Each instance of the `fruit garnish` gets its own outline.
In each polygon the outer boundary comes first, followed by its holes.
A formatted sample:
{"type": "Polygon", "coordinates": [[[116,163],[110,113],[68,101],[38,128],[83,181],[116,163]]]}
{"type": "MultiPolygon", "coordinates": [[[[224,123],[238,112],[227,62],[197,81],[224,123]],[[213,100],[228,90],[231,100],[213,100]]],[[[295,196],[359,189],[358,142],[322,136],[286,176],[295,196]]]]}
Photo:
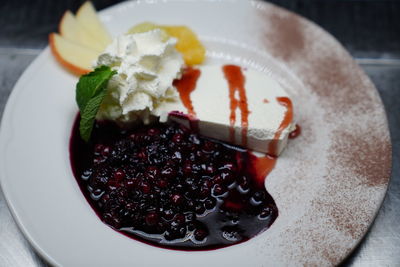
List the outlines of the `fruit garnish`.
{"type": "Polygon", "coordinates": [[[54,56],[58,62],[68,70],[75,74],[79,75],[87,73],[91,71],[91,67],[92,63],[98,56],[98,52],[72,41],[66,39],[60,35],[56,33],[51,33],[49,36],[49,42],[51,50],[54,56]]]}
{"type": "Polygon", "coordinates": [[[136,33],[140,33],[148,31],[155,29],[160,29],[164,31],[169,37],[175,37],[177,40],[176,49],[182,53],[184,59],[186,64],[190,66],[193,65],[200,64],[204,61],[205,57],[205,49],[199,40],[196,35],[191,29],[186,26],[177,26],[159,25],[152,23],[148,22],[144,22],[133,27],[128,31],[129,34],[136,33]]]}
{"type": "Polygon", "coordinates": [[[205,48],[198,39],[195,33],[189,28],[185,26],[163,26],[163,29],[166,30],[169,35],[178,39],[177,45],[176,46],[177,50],[181,52],[187,65],[193,65],[200,64],[204,61],[205,57],[205,48]]]}
{"type": "Polygon", "coordinates": [[[92,70],[92,63],[99,55],[111,42],[111,38],[100,21],[94,8],[90,2],[85,2],[79,9],[75,17],[71,11],[66,11],[61,20],[59,26],[59,30],[60,34],[52,33],[49,36],[49,41],[51,50],[57,61],[62,64],[65,68],[74,73],[79,75],[87,73],[92,70]]]}
{"type": "MultiPolygon", "coordinates": [[[[112,41],[111,37],[101,22],[92,3],[88,1],[82,4],[75,15],[71,11],[67,10],[64,14],[59,25],[59,34],[53,32],[49,36],[49,42],[52,53],[58,62],[71,72],[78,75],[86,74],[92,70],[92,64],[112,41]]],[[[153,23],[145,22],[135,26],[128,31],[128,34],[135,33],[141,33],[156,29],[161,29],[163,36],[163,40],[166,41],[171,37],[175,37],[177,40],[176,48],[183,56],[185,63],[190,66],[203,63],[205,56],[205,49],[193,31],[185,26],[176,26],[158,25],[153,23]]]]}
{"type": "Polygon", "coordinates": [[[91,2],[88,1],[81,5],[81,6],[76,13],[76,19],[80,25],[88,30],[95,38],[97,40],[101,43],[104,48],[111,43],[112,39],[111,37],[101,22],[93,5],[91,2]]]}
{"type": "Polygon", "coordinates": [[[130,30],[126,33],[129,34],[142,33],[158,29],[161,31],[163,39],[164,42],[168,40],[170,37],[166,31],[160,26],[150,22],[145,22],[138,24],[129,29],[130,30]]]}
{"type": "Polygon", "coordinates": [[[105,49],[105,46],[95,39],[95,38],[90,31],[83,27],[79,24],[76,18],[72,13],[72,12],[68,10],[64,14],[59,25],[59,31],[61,35],[66,39],[80,44],[96,51],[100,52],[105,49]]]}
{"type": "Polygon", "coordinates": [[[84,141],[88,141],[91,135],[92,130],[96,115],[101,104],[106,94],[106,90],[108,82],[115,73],[116,75],[116,71],[111,70],[111,68],[107,66],[102,66],[94,70],[94,71],[80,77],[79,81],[76,88],[76,101],[78,105],[80,112],[81,119],[79,128],[81,137],[84,141]]]}

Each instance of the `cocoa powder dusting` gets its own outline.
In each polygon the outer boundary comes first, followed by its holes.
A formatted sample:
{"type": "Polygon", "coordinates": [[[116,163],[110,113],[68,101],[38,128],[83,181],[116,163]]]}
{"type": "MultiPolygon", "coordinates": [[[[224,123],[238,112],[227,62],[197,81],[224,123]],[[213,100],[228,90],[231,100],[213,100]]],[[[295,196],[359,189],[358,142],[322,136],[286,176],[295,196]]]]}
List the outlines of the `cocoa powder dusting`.
{"type": "Polygon", "coordinates": [[[353,213],[349,211],[349,209],[344,207],[340,204],[335,204],[328,207],[324,207],[329,211],[329,214],[333,220],[334,224],[335,224],[339,231],[343,232],[349,235],[354,239],[355,239],[362,235],[363,230],[367,227],[362,223],[360,223],[361,219],[368,220],[368,214],[364,213],[357,212],[353,213]]]}
{"type": "Polygon", "coordinates": [[[339,113],[357,109],[361,114],[375,109],[374,102],[367,92],[375,89],[373,86],[360,70],[358,65],[350,58],[343,54],[331,52],[320,54],[307,53],[307,59],[310,65],[309,69],[304,69],[300,74],[315,93],[317,93],[326,104],[332,106],[339,113]]]}
{"type": "Polygon", "coordinates": [[[267,20],[265,20],[268,24],[267,30],[265,33],[264,38],[265,44],[274,56],[281,58],[286,61],[289,61],[297,55],[305,48],[305,44],[302,24],[296,15],[283,15],[279,13],[268,14],[267,20]]]}
{"type": "Polygon", "coordinates": [[[332,36],[327,35],[324,31],[307,22],[299,16],[278,8],[273,12],[267,9],[262,9],[258,11],[259,17],[263,24],[262,31],[262,36],[260,40],[272,56],[282,61],[314,92],[320,96],[325,103],[324,104],[332,106],[340,113],[354,110],[361,114],[377,108],[371,95],[375,90],[374,86],[351,57],[332,36]]]}
{"type": "MultiPolygon", "coordinates": [[[[342,246],[339,238],[332,237],[330,231],[321,231],[322,229],[318,227],[313,227],[314,223],[312,219],[308,221],[309,225],[306,229],[299,227],[294,227],[283,233],[282,237],[291,236],[294,242],[291,244],[287,244],[286,250],[289,248],[297,253],[289,255],[294,257],[297,266],[333,266],[338,264],[340,258],[343,253],[348,253],[348,249],[342,246]],[[298,233],[307,231],[307,235],[302,235],[298,233]],[[300,258],[299,255],[303,255],[300,258]]],[[[302,225],[304,222],[297,221],[302,225]]],[[[327,225],[328,228],[333,225],[327,225]]]]}
{"type": "Polygon", "coordinates": [[[279,250],[274,248],[270,254],[268,243],[260,241],[260,253],[276,260],[282,260],[282,265],[331,266],[339,264],[357,244],[368,229],[375,217],[386,191],[391,169],[391,147],[385,112],[376,89],[368,77],[339,43],[322,29],[297,15],[270,4],[255,5],[259,19],[259,47],[265,47],[268,54],[281,63],[300,80],[303,86],[287,89],[294,102],[295,120],[302,126],[303,134],[297,139],[291,140],[279,160],[279,164],[267,181],[266,185],[275,199],[281,213],[268,234],[271,240],[278,244],[279,250]]]}
{"type": "Polygon", "coordinates": [[[371,131],[363,133],[358,129],[357,132],[345,130],[338,130],[333,132],[333,140],[331,148],[330,160],[349,172],[356,175],[353,176],[363,178],[358,182],[370,186],[378,186],[387,184],[390,176],[391,162],[391,146],[387,139],[380,136],[373,135],[374,131],[370,127],[371,131]]]}

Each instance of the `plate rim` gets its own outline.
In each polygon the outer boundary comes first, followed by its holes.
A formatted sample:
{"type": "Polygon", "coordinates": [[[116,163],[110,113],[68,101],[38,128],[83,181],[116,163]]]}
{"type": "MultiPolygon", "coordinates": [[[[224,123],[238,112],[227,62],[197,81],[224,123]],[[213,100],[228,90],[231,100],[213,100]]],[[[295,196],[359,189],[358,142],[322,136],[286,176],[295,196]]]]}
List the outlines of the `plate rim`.
{"type": "MultiPolygon", "coordinates": [[[[23,84],[29,81],[30,77],[34,74],[33,72],[43,64],[47,53],[49,53],[49,46],[46,46],[34,60],[29,65],[18,79],[13,88],[6,102],[0,123],[0,147],[3,152],[8,143],[5,140],[5,125],[10,125],[14,103],[18,100],[18,94],[24,89],[23,84]]],[[[6,179],[2,177],[7,176],[5,172],[5,159],[0,160],[0,190],[3,192],[4,198],[17,226],[29,243],[40,256],[53,265],[59,266],[60,264],[45,251],[40,246],[31,235],[24,224],[21,220],[17,210],[14,205],[9,199],[8,192],[4,190],[4,186],[6,179]]],[[[374,223],[379,211],[383,204],[390,183],[392,179],[393,153],[392,142],[386,110],[384,110],[385,115],[385,119],[384,123],[385,127],[385,131],[389,133],[390,141],[390,171],[389,178],[384,185],[384,192],[381,196],[378,207],[375,211],[373,218],[367,229],[363,234],[362,237],[357,240],[357,244],[348,252],[342,260],[343,261],[356,249],[363,240],[368,231],[374,223]]],[[[271,5],[279,9],[282,9],[303,19],[321,29],[342,46],[341,42],[335,38],[332,34],[323,29],[316,23],[298,14],[286,9],[272,3],[259,0],[252,0],[252,1],[266,6],[271,5]]],[[[107,12],[111,12],[115,9],[138,2],[142,2],[146,3],[150,1],[133,1],[121,2],[99,11],[100,17],[104,17],[107,12]]],[[[234,3],[239,2],[236,0],[165,0],[161,2],[194,2],[227,2],[234,3]]],[[[384,107],[384,105],[381,97],[378,92],[378,98],[382,107],[384,107]]],[[[370,81],[373,84],[368,75],[364,74],[370,81]]],[[[374,84],[374,89],[377,93],[378,91],[374,84]]],[[[151,2],[159,2],[161,1],[156,0],[151,2]]],[[[354,60],[350,54],[348,55],[354,60]]]]}

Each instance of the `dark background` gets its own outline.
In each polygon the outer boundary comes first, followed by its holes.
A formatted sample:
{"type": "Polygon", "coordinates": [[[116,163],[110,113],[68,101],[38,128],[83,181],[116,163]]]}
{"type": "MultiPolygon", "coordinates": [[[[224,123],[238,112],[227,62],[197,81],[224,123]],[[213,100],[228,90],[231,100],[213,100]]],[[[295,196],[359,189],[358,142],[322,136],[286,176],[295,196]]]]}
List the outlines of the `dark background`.
{"type": "MultiPolygon", "coordinates": [[[[373,57],[389,57],[393,55],[400,58],[400,1],[396,0],[270,0],[272,2],[302,15],[315,22],[339,39],[354,56],[373,57]]],[[[66,9],[76,10],[84,0],[0,0],[0,46],[10,46],[42,48],[46,45],[47,33],[56,31],[59,20],[66,9]]],[[[122,1],[118,0],[92,0],[98,10],[122,1]]]]}
{"type": "MultiPolygon", "coordinates": [[[[321,26],[339,40],[350,52],[376,85],[387,111],[393,147],[393,165],[392,178],[387,196],[375,222],[361,244],[345,262],[344,266],[400,266],[400,127],[400,0],[271,0],[271,2],[300,14],[321,26]]],[[[67,8],[74,11],[85,1],[81,0],[0,0],[0,117],[10,92],[22,72],[43,48],[47,46],[47,39],[48,33],[56,31],[59,20],[67,8]]],[[[18,231],[5,205],[4,200],[0,191],[0,266],[5,263],[10,263],[4,266],[44,266],[45,264],[30,248],[18,231]],[[12,245],[15,251],[7,248],[7,244],[2,249],[1,236],[16,239],[12,245]],[[28,256],[22,257],[25,251],[28,256]]],[[[122,1],[100,0],[93,0],[97,10],[102,9],[122,1]]]]}

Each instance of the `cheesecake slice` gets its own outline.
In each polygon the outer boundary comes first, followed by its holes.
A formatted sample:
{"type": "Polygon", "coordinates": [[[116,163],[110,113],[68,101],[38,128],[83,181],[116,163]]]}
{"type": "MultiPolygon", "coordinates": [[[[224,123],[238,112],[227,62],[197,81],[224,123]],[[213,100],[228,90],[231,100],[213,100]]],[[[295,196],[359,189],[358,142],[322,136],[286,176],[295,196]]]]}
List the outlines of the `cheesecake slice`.
{"type": "Polygon", "coordinates": [[[180,80],[175,81],[174,85],[178,90],[180,97],[180,101],[166,103],[163,108],[168,116],[168,120],[177,122],[198,130],[201,135],[248,148],[255,151],[277,156],[281,153],[287,143],[288,135],[296,128],[293,119],[293,109],[291,101],[287,94],[280,84],[266,74],[253,70],[233,65],[215,66],[206,65],[195,69],[189,68],[185,70],[180,80]]]}

